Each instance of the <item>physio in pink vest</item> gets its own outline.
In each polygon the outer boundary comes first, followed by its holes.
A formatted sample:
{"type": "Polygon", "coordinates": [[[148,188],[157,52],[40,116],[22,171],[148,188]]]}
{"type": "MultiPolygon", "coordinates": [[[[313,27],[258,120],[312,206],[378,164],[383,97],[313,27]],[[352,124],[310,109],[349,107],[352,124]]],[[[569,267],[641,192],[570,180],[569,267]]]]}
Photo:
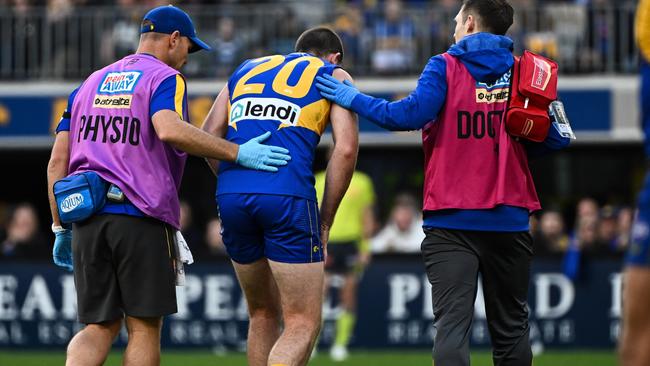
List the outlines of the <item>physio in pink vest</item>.
{"type": "Polygon", "coordinates": [[[423,70],[416,89],[406,98],[392,102],[362,94],[350,83],[342,83],[327,77],[320,77],[318,86],[324,97],[353,111],[382,127],[391,130],[422,130],[423,151],[425,155],[423,205],[425,239],[421,245],[428,278],[432,286],[435,333],[433,357],[436,366],[469,366],[469,339],[479,272],[481,276],[489,331],[492,340],[494,365],[503,366],[530,366],[532,361],[529,332],[527,301],[529,276],[533,245],[529,229],[529,214],[541,208],[528,165],[529,158],[566,147],[570,140],[551,127],[548,137],[542,143],[524,142],[507,134],[503,120],[507,104],[513,63],[513,41],[504,35],[513,23],[513,8],[504,0],[464,0],[463,5],[456,17],[455,42],[446,53],[432,57],[423,70]]]}

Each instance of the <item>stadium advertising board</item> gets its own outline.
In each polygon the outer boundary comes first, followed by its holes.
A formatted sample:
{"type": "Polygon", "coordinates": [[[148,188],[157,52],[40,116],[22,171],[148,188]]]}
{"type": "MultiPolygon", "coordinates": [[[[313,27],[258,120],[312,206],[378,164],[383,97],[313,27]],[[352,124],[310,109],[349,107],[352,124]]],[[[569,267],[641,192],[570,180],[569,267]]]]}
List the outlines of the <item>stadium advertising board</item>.
{"type": "MultiPolygon", "coordinates": [[[[593,261],[583,268],[580,280],[573,282],[563,275],[559,263],[540,260],[534,263],[530,289],[531,339],[535,345],[556,348],[610,348],[615,345],[619,330],[621,277],[620,262],[611,260],[593,261]]],[[[352,346],[364,348],[430,348],[433,333],[430,290],[419,256],[403,257],[376,257],[363,276],[360,286],[358,320],[352,346]]],[[[41,348],[63,347],[81,326],[76,320],[76,299],[73,276],[50,264],[4,263],[0,270],[0,349],[41,348]]],[[[178,313],[166,319],[162,339],[163,347],[176,348],[199,347],[220,350],[241,350],[245,345],[247,324],[246,305],[229,261],[191,265],[187,269],[186,286],[178,290],[178,313]]],[[[472,344],[482,346],[489,346],[489,338],[480,288],[471,335],[472,344]]],[[[322,345],[330,344],[334,336],[333,320],[339,310],[337,298],[329,296],[324,305],[325,322],[320,339],[322,345]]],[[[118,342],[124,344],[127,336],[123,330],[118,342]]],[[[333,281],[332,286],[340,286],[339,281],[333,281]]]]}

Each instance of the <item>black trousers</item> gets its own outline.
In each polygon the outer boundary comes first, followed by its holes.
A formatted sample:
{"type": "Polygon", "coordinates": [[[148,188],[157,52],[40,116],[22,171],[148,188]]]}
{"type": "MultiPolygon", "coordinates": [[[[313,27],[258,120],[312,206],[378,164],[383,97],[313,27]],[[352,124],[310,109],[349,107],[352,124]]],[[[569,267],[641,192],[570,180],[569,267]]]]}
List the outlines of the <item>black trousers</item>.
{"type": "Polygon", "coordinates": [[[441,229],[425,229],[426,236],[421,247],[428,278],[432,286],[434,325],[436,329],[433,352],[435,366],[465,366],[470,364],[469,339],[477,289],[478,274],[481,274],[488,326],[493,348],[494,366],[531,366],[532,355],[529,343],[529,331],[527,301],[530,266],[533,253],[532,238],[528,232],[489,232],[441,229]]]}

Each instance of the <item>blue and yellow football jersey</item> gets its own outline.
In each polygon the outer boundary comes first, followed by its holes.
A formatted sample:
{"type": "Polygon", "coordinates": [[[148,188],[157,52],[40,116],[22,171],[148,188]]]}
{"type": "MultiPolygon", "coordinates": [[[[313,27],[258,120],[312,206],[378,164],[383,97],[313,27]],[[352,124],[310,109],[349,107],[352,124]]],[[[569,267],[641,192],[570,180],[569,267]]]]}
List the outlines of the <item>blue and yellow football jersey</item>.
{"type": "Polygon", "coordinates": [[[288,55],[274,55],[246,61],[240,65],[230,78],[228,84],[229,95],[228,118],[229,126],[226,139],[237,144],[241,144],[268,131],[273,135],[263,143],[285,147],[290,151],[291,159],[288,164],[274,173],[251,170],[229,162],[221,162],[218,177],[217,195],[231,193],[250,193],[290,195],[316,201],[312,166],[316,147],[329,121],[330,102],[322,98],[315,85],[316,76],[331,74],[337,66],[305,53],[293,53],[288,55]]]}

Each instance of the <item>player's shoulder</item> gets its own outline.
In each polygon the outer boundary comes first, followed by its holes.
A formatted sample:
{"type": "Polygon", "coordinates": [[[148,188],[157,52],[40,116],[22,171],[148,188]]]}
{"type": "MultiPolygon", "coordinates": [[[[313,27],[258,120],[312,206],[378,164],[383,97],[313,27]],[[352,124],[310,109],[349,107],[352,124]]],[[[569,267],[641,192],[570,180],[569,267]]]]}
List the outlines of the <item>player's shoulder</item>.
{"type": "Polygon", "coordinates": [[[338,80],[342,81],[344,80],[348,80],[352,82],[354,81],[351,75],[345,70],[340,67],[335,67],[332,72],[332,76],[338,80]]]}

